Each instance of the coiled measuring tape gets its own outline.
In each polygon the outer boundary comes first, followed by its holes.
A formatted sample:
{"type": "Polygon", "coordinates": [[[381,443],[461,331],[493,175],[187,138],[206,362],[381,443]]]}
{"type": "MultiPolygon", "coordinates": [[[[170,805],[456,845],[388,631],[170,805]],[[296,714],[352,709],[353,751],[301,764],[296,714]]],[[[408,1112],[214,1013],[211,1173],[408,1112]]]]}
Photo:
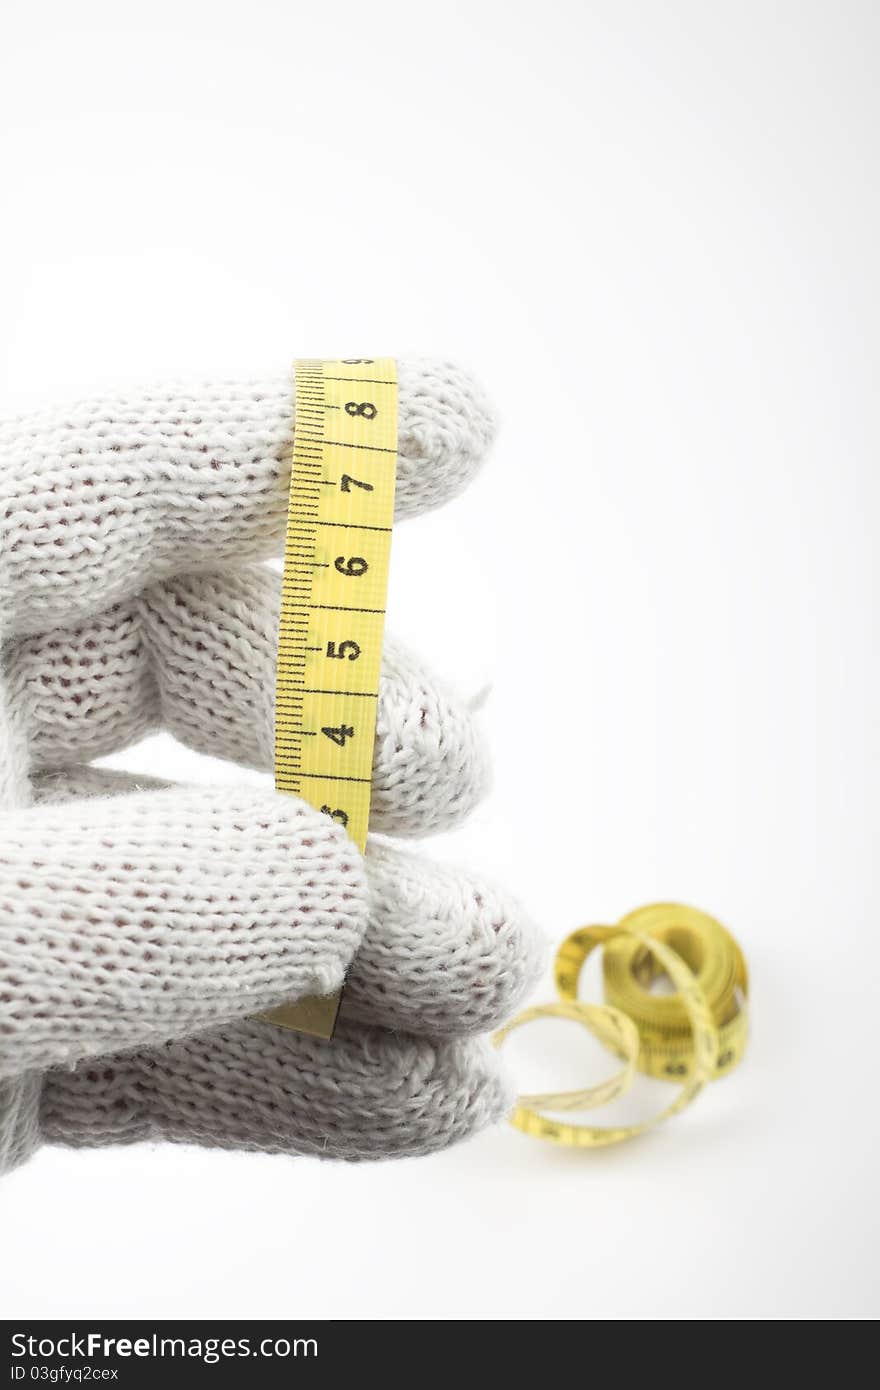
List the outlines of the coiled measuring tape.
{"type": "Polygon", "coordinates": [[[694,908],[678,904],[653,904],[627,915],[615,926],[590,926],[574,932],[560,946],[553,969],[560,1001],[526,1009],[493,1036],[494,1045],[501,1046],[514,1030],[539,1019],[560,1018],[582,1024],[624,1062],[621,1071],[610,1079],[584,1090],[521,1095],[509,1122],[531,1136],[564,1145],[585,1148],[608,1146],[638,1136],[687,1108],[709,1081],[727,1074],[740,1062],[746,1046],[748,977],[745,961],[737,942],[717,920],[694,908]],[[586,1111],[618,1099],[630,1086],[637,1070],[657,1079],[682,1082],[682,1090],[659,1114],[637,1124],[604,1127],[556,1120],[551,1112],[586,1111]],[[577,1000],[579,976],[590,953],[603,949],[604,1006],[577,1000]],[[665,996],[651,993],[650,984],[664,972],[677,991],[665,996]]]}
{"type": "MultiPolygon", "coordinates": [[[[391,541],[398,442],[396,362],[384,359],[298,360],[295,365],[296,404],[278,647],[275,718],[275,784],[279,791],[302,797],[344,827],[362,852],[366,844],[391,541]]],[[[339,1005],[339,996],[301,1000],[259,1016],[273,1024],[327,1038],[332,1036],[339,1005]]]]}

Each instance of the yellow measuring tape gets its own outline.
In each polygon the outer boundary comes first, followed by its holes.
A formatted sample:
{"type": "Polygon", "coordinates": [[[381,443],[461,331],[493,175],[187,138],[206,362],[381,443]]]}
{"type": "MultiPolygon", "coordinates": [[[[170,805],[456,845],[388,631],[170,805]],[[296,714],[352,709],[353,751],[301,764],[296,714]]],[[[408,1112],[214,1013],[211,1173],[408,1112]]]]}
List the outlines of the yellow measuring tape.
{"type": "Polygon", "coordinates": [[[514,1030],[539,1019],[558,1018],[581,1023],[625,1063],[621,1071],[609,1080],[582,1090],[521,1095],[509,1121],[527,1134],[564,1145],[585,1148],[606,1146],[638,1136],[686,1108],[709,1081],[729,1073],[743,1057],[747,1038],[747,970],[739,945],[719,922],[699,910],[679,904],[653,904],[627,915],[615,926],[588,926],[572,933],[558,949],[554,973],[560,1001],[527,1009],[494,1035],[495,1046],[501,1046],[514,1030]],[[636,1069],[655,1078],[682,1082],[682,1090],[659,1114],[641,1123],[608,1127],[570,1123],[547,1114],[594,1109],[622,1096],[632,1082],[636,1069]],[[603,949],[604,1006],[577,1000],[579,976],[587,957],[597,948],[603,949]],[[651,993],[651,984],[664,973],[677,991],[667,996],[651,993]]]}
{"type": "MultiPolygon", "coordinates": [[[[366,842],[393,516],[398,441],[396,364],[392,359],[297,360],[295,425],[280,616],[275,713],[275,780],[278,791],[301,796],[343,826],[362,852],[366,842]]],[[[586,927],[572,934],[559,949],[554,970],[560,1002],[527,1009],[494,1035],[499,1047],[512,1031],[540,1018],[556,1017],[581,1023],[624,1061],[623,1070],[609,1080],[583,1090],[523,1095],[511,1116],[511,1123],[533,1136],[580,1148],[609,1145],[642,1133],[690,1105],[707,1081],[730,1071],[742,1057],[746,1040],[747,969],[738,945],[718,922],[694,908],[662,903],[635,911],[615,926],[586,927]],[[617,1099],[629,1086],[637,1069],[653,1077],[682,1081],[682,1091],[658,1116],[639,1124],[607,1127],[568,1123],[549,1114],[591,1109],[617,1099]],[[591,1005],[576,999],[580,972],[589,954],[602,947],[605,1005],[591,1005]],[[678,992],[665,997],[650,992],[652,981],[664,971],[678,992]]],[[[306,999],[260,1016],[271,1023],[324,1037],[332,1036],[340,999],[306,999]]]]}
{"type": "MultiPolygon", "coordinates": [[[[296,407],[278,648],[275,720],[275,782],[278,790],[304,798],[344,827],[362,852],[366,843],[393,516],[398,443],[396,362],[384,359],[298,360],[295,365],[296,407]]],[[[261,1016],[274,1023],[327,1038],[333,1034],[339,999],[302,1000],[261,1016]]]]}

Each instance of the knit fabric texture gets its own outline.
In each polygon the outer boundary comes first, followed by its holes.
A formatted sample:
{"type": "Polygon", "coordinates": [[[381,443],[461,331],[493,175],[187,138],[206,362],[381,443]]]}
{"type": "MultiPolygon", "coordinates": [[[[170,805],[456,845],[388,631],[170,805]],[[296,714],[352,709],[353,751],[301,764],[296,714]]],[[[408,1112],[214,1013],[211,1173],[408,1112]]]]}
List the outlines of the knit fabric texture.
{"type": "MultiPolygon", "coordinates": [[[[33,771],[50,769],[103,756],[163,727],[195,750],[267,772],[273,767],[275,675],[281,579],[273,569],[255,565],[235,571],[185,575],[163,582],[77,626],[23,638],[9,649],[6,668],[7,686],[23,723],[33,771]]],[[[396,835],[421,836],[456,825],[484,794],[490,777],[485,751],[465,704],[433,677],[415,656],[389,636],[384,647],[371,794],[371,828],[396,835]]]]}
{"type": "MultiPolygon", "coordinates": [[[[0,425],[0,484],[6,504],[0,512],[0,551],[5,637],[63,626],[129,598],[150,583],[184,570],[224,569],[281,553],[286,522],[296,393],[289,373],[251,381],[169,386],[129,392],[27,415],[0,425]]],[[[399,361],[399,449],[394,513],[399,520],[440,505],[461,490],[479,466],[495,432],[492,414],[482,394],[466,374],[448,364],[399,361]]]]}
{"type": "MultiPolygon", "coordinates": [[[[295,403],[288,375],[258,381],[156,388],[30,415],[0,426],[0,1170],[16,1166],[45,1141],[79,1146],[156,1139],[221,1147],[354,1158],[431,1152],[502,1116],[511,1094],[482,1035],[514,1010],[540,969],[544,945],[522,908],[489,883],[426,859],[382,836],[421,836],[459,824],[487,788],[488,765],[472,711],[401,644],[387,640],[381,681],[368,849],[363,859],[339,826],[297,798],[277,795],[272,786],[180,788],[89,765],[162,727],[199,752],[271,773],[279,576],[260,563],[283,546],[295,403]],[[346,978],[343,1017],[330,1044],[257,1022],[251,1015],[305,995],[334,992],[346,978]]],[[[441,504],[460,490],[478,467],[494,434],[491,412],[469,376],[448,364],[401,361],[397,514],[400,519],[441,504]]]]}

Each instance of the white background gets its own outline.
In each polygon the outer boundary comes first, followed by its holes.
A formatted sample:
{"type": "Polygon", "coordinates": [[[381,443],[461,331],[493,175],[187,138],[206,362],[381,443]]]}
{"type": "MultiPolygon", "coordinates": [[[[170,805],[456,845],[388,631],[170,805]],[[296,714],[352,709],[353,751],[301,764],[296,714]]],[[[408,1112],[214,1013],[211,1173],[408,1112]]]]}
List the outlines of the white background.
{"type": "MultiPolygon", "coordinates": [[[[878,673],[874,634],[878,419],[878,11],[870,2],[828,3],[381,3],[7,3],[0,32],[0,370],[4,405],[144,376],[280,367],[296,354],[437,352],[463,360],[483,378],[505,421],[491,464],[466,497],[396,536],[390,622],[467,690],[494,682],[484,721],[496,757],[496,791],[468,825],[434,851],[491,870],[530,903],[552,938],[660,897],[688,900],[718,915],[739,935],[753,970],[754,1036],[745,1065],[667,1128],[636,1144],[592,1156],[544,1148],[505,1127],[432,1159],[353,1167],[166,1148],[42,1153],[0,1190],[0,1307],[7,1316],[812,1317],[879,1313],[876,1078],[878,673]]],[[[121,761],[179,777],[230,777],[162,739],[121,761]]]]}

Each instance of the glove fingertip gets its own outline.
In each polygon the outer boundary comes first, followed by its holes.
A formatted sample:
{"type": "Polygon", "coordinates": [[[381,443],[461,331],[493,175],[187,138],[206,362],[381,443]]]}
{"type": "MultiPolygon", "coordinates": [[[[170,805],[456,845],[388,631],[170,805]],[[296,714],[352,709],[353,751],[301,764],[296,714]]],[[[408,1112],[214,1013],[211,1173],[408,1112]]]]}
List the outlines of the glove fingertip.
{"type": "Polygon", "coordinates": [[[488,454],[497,432],[497,417],[481,386],[467,371],[447,361],[415,358],[398,361],[400,435],[395,510],[397,520],[429,511],[452,499],[467,486],[488,454]]]}

